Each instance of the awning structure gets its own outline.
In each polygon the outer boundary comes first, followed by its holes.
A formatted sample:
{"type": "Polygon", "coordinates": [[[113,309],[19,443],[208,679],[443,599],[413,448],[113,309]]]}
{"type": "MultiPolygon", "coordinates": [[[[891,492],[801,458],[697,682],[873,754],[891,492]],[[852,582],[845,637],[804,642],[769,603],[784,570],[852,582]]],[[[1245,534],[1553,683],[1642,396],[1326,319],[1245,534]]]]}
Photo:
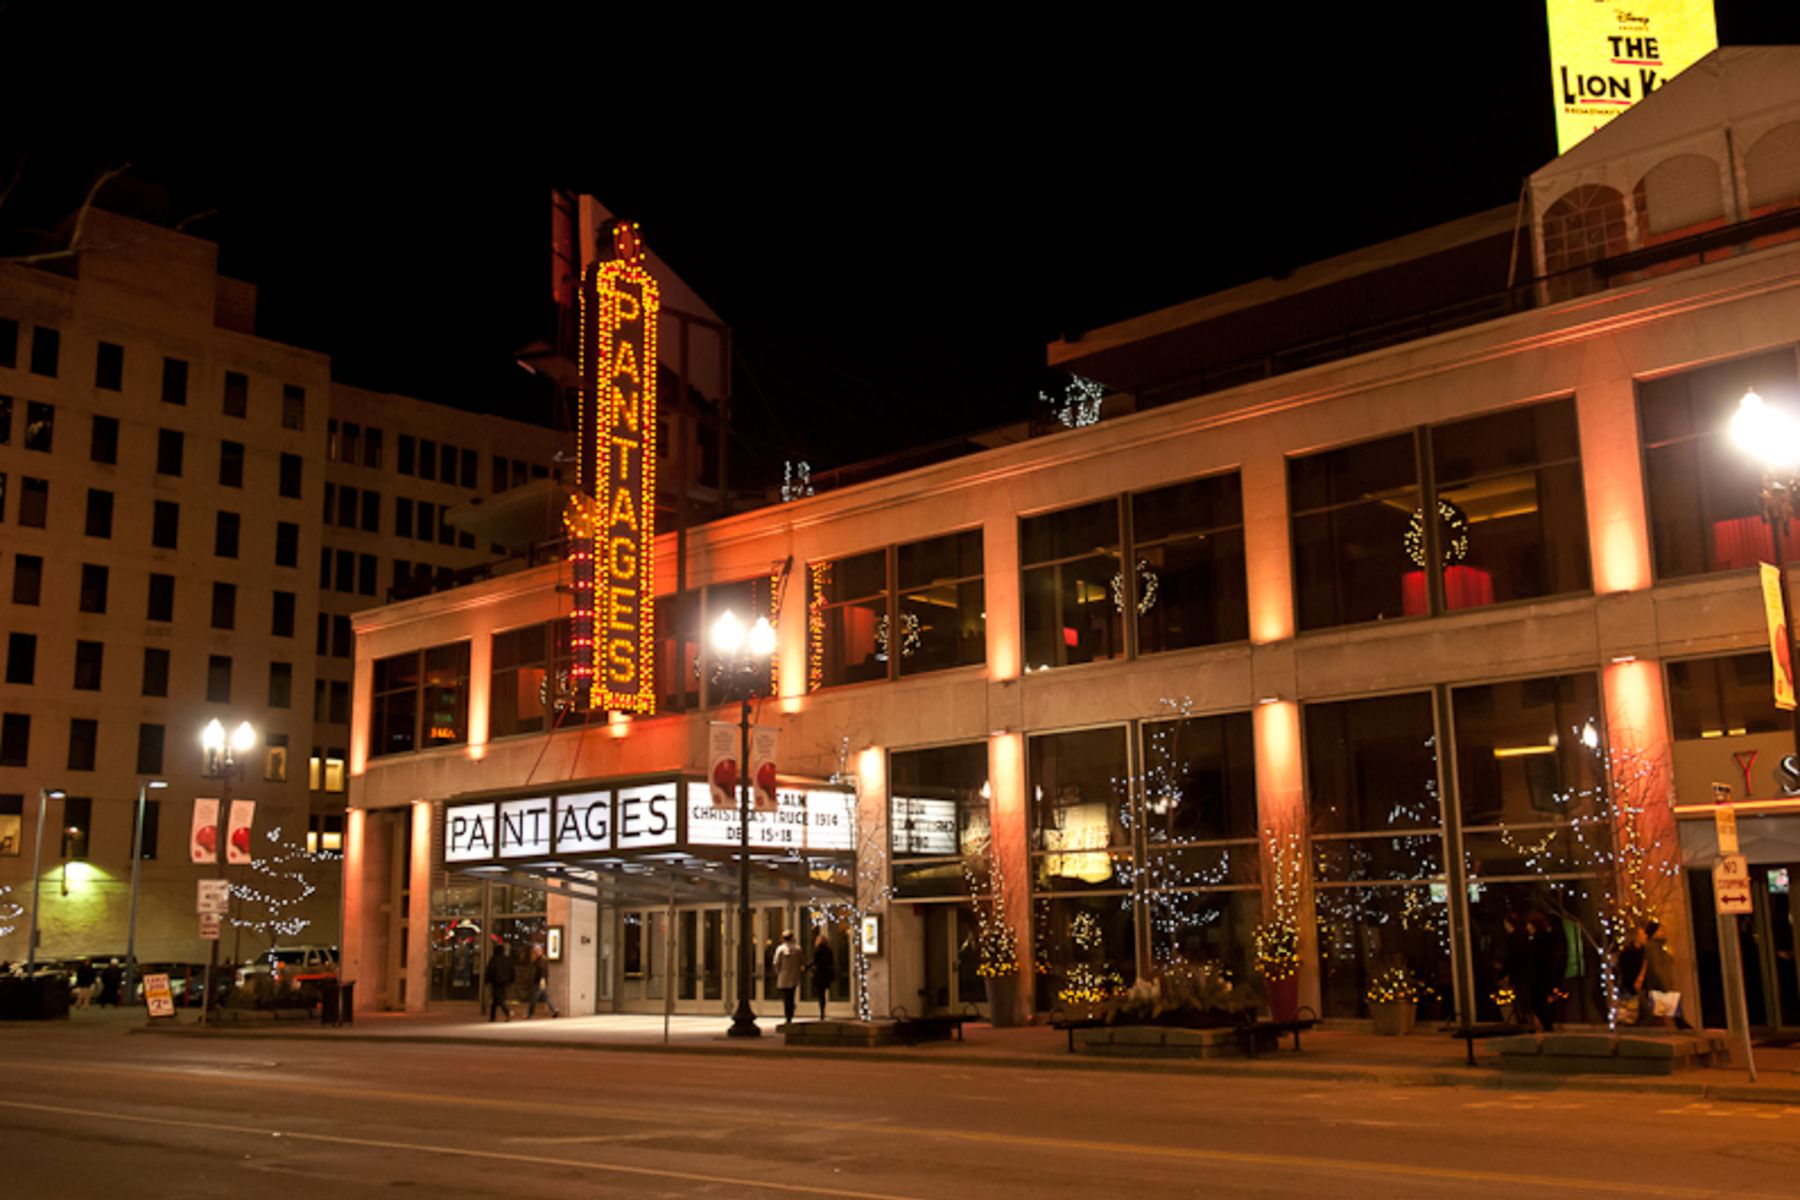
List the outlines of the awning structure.
{"type": "MultiPolygon", "coordinates": [[[[738,896],[739,813],[735,807],[715,807],[713,790],[697,776],[664,777],[648,779],[571,782],[554,788],[459,795],[446,800],[441,850],[445,871],[467,877],[489,879],[614,905],[734,901],[738,896]]],[[[750,881],[752,901],[844,898],[854,892],[857,827],[856,795],[851,788],[827,783],[791,782],[778,788],[778,808],[751,813],[750,881]]]]}

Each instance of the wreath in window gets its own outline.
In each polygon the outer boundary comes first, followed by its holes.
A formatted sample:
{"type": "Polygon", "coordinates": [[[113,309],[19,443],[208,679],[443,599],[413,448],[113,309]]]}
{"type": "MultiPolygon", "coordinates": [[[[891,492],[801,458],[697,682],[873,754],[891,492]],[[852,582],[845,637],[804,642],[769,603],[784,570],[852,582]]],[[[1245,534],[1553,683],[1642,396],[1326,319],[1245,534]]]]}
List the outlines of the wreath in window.
{"type": "MultiPolygon", "coordinates": [[[[1470,545],[1467,516],[1458,506],[1440,498],[1437,503],[1438,516],[1444,527],[1443,542],[1444,561],[1446,566],[1458,564],[1467,558],[1470,545]]],[[[1408,557],[1415,567],[1423,569],[1425,565],[1425,533],[1422,509],[1416,509],[1412,515],[1403,542],[1408,557]]]]}
{"type": "MultiPolygon", "coordinates": [[[[1158,575],[1146,559],[1138,559],[1135,566],[1139,595],[1135,606],[1139,616],[1147,615],[1157,602],[1159,580],[1158,575]]],[[[1122,572],[1115,572],[1110,582],[1112,599],[1117,611],[1123,614],[1125,607],[1124,581],[1122,572]]]]}

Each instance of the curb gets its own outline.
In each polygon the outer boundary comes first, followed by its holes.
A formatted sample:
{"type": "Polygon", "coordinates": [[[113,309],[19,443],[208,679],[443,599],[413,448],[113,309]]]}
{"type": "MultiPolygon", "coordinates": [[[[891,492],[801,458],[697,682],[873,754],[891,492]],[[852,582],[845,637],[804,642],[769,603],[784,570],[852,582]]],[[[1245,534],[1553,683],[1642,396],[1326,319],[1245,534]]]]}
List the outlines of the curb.
{"type": "Polygon", "coordinates": [[[147,1027],[128,1030],[133,1035],[221,1039],[343,1042],[623,1053],[677,1054],[695,1056],[763,1057],[772,1054],[826,1061],[879,1062],[913,1067],[970,1066],[1024,1070],[1118,1071],[1169,1076],[1286,1079],[1297,1081],[1378,1084],[1406,1087],[1472,1087],[1529,1092],[1565,1090],[1670,1096],[1744,1103],[1800,1104],[1800,1087],[1713,1083],[1637,1076],[1571,1075],[1508,1075],[1491,1068],[1416,1069],[1350,1065],[1322,1066],[1257,1061],[1173,1060],[1086,1057],[1076,1054],[1028,1057],[975,1053],[940,1057],[929,1048],[911,1047],[903,1051],[829,1047],[755,1048],[721,1039],[718,1045],[541,1040],[510,1042],[449,1035],[405,1034],[311,1033],[278,1029],[210,1030],[194,1027],[147,1027]]]}

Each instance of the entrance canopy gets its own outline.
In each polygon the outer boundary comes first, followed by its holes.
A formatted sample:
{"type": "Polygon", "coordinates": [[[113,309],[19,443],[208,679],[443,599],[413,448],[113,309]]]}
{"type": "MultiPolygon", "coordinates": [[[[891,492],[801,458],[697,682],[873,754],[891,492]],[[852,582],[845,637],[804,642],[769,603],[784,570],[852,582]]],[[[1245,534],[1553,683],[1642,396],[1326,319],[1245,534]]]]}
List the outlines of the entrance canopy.
{"type": "MultiPolygon", "coordinates": [[[[446,800],[441,850],[446,871],[476,878],[496,879],[612,903],[663,903],[734,899],[738,893],[737,862],[741,834],[738,807],[714,807],[712,787],[696,776],[573,782],[549,788],[460,795],[446,800]]],[[[778,808],[750,814],[750,874],[753,899],[836,898],[853,892],[857,818],[855,791],[836,784],[799,782],[778,788],[778,808]]]]}

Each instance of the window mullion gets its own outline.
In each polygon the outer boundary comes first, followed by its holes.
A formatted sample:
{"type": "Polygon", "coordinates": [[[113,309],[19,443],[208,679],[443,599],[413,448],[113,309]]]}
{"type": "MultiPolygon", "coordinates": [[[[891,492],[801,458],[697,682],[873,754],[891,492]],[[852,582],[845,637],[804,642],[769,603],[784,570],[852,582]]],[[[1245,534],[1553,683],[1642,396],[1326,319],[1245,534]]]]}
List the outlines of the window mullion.
{"type": "Polygon", "coordinates": [[[1430,426],[1417,430],[1414,437],[1416,469],[1420,498],[1421,542],[1428,599],[1428,612],[1432,615],[1441,615],[1447,611],[1444,584],[1444,561],[1440,523],[1437,517],[1437,493],[1432,471],[1432,442],[1430,426]]]}
{"type": "Polygon", "coordinates": [[[1130,496],[1126,495],[1116,499],[1119,532],[1121,587],[1119,594],[1123,601],[1122,626],[1125,643],[1125,656],[1128,660],[1138,656],[1137,611],[1139,595],[1130,496]]]}

